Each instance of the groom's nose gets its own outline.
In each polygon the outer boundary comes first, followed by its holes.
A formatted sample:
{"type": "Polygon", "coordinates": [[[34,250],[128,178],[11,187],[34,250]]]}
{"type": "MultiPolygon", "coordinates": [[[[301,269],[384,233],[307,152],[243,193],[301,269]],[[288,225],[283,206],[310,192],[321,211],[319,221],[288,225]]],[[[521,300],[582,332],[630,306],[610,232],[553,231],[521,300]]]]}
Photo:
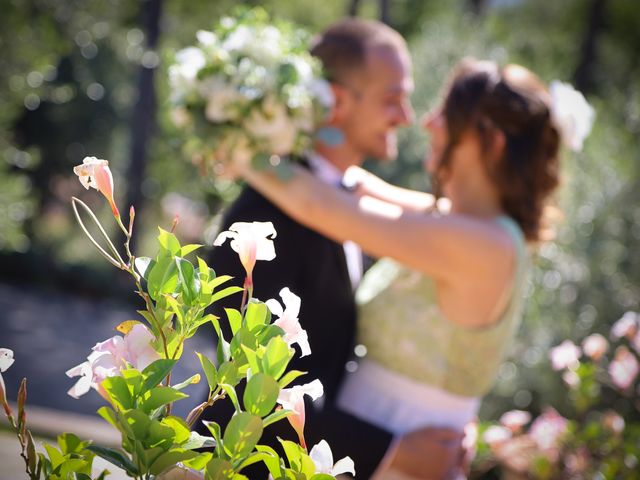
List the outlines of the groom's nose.
{"type": "Polygon", "coordinates": [[[396,115],[394,122],[397,126],[401,126],[408,125],[413,123],[415,118],[415,113],[409,99],[406,99],[398,104],[396,115]]]}

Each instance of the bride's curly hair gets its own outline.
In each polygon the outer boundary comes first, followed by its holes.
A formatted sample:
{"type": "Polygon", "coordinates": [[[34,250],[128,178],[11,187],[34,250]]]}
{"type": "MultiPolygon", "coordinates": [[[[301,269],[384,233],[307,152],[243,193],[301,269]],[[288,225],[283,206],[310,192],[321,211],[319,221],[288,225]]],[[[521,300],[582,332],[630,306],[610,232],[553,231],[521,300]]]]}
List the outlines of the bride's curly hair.
{"type": "Polygon", "coordinates": [[[479,135],[483,151],[488,153],[495,137],[495,129],[503,132],[506,140],[503,156],[495,161],[485,161],[486,171],[499,192],[502,207],[520,226],[527,240],[533,242],[544,240],[549,236],[547,221],[551,210],[549,203],[550,195],[559,184],[559,149],[561,141],[559,132],[552,122],[550,107],[551,100],[547,89],[537,76],[527,69],[517,65],[509,65],[501,69],[493,62],[467,58],[461,61],[454,70],[445,90],[443,110],[449,135],[448,143],[435,173],[435,184],[441,185],[448,173],[454,148],[468,129],[474,129],[479,135]]]}

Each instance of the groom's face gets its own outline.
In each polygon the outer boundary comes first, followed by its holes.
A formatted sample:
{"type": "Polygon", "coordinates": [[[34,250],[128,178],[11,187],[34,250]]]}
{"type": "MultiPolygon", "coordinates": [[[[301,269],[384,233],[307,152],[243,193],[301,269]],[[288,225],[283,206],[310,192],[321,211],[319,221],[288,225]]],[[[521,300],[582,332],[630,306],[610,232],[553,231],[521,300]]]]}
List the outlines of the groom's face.
{"type": "Polygon", "coordinates": [[[343,126],[348,144],[362,155],[384,160],[393,160],[397,155],[397,128],[408,124],[413,121],[413,110],[410,103],[409,96],[413,90],[411,64],[408,52],[389,47],[377,47],[368,52],[366,63],[359,71],[355,72],[347,89],[344,108],[343,126]]]}

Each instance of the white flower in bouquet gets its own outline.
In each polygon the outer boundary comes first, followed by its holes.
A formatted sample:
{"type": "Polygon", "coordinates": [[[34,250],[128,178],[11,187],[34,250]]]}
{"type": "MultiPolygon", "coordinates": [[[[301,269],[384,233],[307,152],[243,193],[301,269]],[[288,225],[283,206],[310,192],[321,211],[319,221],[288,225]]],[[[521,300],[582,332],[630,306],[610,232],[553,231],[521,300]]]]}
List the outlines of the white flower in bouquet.
{"type": "Polygon", "coordinates": [[[262,109],[253,109],[249,116],[244,122],[244,126],[249,134],[259,140],[266,142],[268,151],[280,155],[284,155],[292,151],[295,143],[297,132],[296,126],[292,118],[288,114],[286,106],[277,100],[272,96],[268,96],[262,103],[262,109]]]}
{"type": "Polygon", "coordinates": [[[333,95],[328,83],[321,76],[320,62],[307,52],[307,35],[288,24],[270,20],[262,9],[252,9],[240,14],[237,18],[225,17],[213,32],[198,31],[196,44],[177,53],[174,65],[169,68],[169,81],[172,93],[171,100],[175,111],[170,115],[176,126],[184,131],[187,146],[193,158],[205,161],[214,157],[210,152],[231,147],[226,156],[233,159],[237,142],[243,146],[243,157],[248,150],[251,159],[261,156],[301,154],[309,145],[315,128],[333,105],[333,95]]]}

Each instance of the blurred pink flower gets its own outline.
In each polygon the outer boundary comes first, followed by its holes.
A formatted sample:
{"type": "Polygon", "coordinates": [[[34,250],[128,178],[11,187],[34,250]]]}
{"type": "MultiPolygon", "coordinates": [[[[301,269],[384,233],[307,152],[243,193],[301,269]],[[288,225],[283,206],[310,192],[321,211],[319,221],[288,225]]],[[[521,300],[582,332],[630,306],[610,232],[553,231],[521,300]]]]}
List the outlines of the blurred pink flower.
{"type": "Polygon", "coordinates": [[[73,171],[78,176],[81,183],[87,190],[91,187],[101,192],[108,201],[113,213],[115,217],[119,217],[120,215],[114,199],[114,186],[113,177],[108,165],[109,162],[95,157],[85,157],[82,164],[74,167],[73,171]]]}
{"type": "Polygon", "coordinates": [[[531,413],[521,410],[512,410],[504,413],[499,419],[500,423],[506,427],[514,433],[520,432],[524,426],[530,422],[531,418],[531,413]]]}
{"type": "Polygon", "coordinates": [[[234,251],[238,253],[241,262],[247,274],[247,282],[246,286],[253,287],[252,276],[252,272],[257,260],[265,260],[269,261],[274,259],[276,255],[273,240],[276,236],[276,232],[271,222],[236,222],[230,226],[228,231],[221,232],[214,241],[213,245],[216,246],[222,245],[226,239],[231,239],[231,246],[234,251]]]}
{"type": "Polygon", "coordinates": [[[637,375],[640,369],[640,365],[635,355],[625,346],[621,346],[616,349],[615,356],[609,365],[608,371],[615,386],[623,390],[627,389],[631,386],[637,375]]]}
{"type": "Polygon", "coordinates": [[[590,358],[596,361],[600,360],[607,351],[609,347],[609,344],[605,337],[601,335],[596,333],[588,336],[583,342],[582,346],[585,354],[590,358]]]}
{"type": "Polygon", "coordinates": [[[491,447],[494,448],[510,439],[512,437],[512,433],[509,429],[502,426],[492,425],[485,430],[482,437],[484,441],[491,447]]]}
{"type": "Polygon", "coordinates": [[[631,344],[635,351],[639,354],[640,354],[640,332],[639,330],[631,341],[631,344]]]}
{"type": "Polygon", "coordinates": [[[317,379],[305,385],[297,385],[290,388],[285,388],[281,390],[277,400],[282,407],[293,411],[294,413],[288,416],[288,419],[295,431],[297,432],[301,445],[306,449],[306,444],[304,438],[304,428],[306,416],[305,411],[304,394],[309,395],[314,400],[322,396],[324,392],[322,383],[317,379]]]}
{"type": "Polygon", "coordinates": [[[142,370],[160,357],[151,344],[154,338],[151,332],[142,324],[135,324],[124,338],[116,335],[105,341],[96,344],[92,349],[92,353],[87,357],[87,361],[70,369],[65,373],[71,378],[77,376],[81,377],[68,392],[71,397],[78,398],[88,392],[92,387],[107,399],[106,393],[101,384],[104,379],[112,376],[119,375],[121,370],[129,364],[135,369],[142,370]]]}
{"type": "Polygon", "coordinates": [[[285,306],[284,310],[278,301],[274,299],[267,300],[266,305],[273,314],[279,317],[273,324],[283,329],[285,333],[283,338],[289,346],[297,342],[301,349],[301,356],[309,355],[311,351],[306,331],[301,326],[298,317],[301,304],[300,297],[292,293],[289,288],[285,287],[279,292],[285,306]]]}
{"type": "Polygon", "coordinates": [[[554,370],[561,370],[565,368],[576,368],[579,364],[579,360],[582,350],[569,340],[565,340],[559,345],[551,349],[549,356],[554,370]]]}
{"type": "Polygon", "coordinates": [[[638,330],[638,314],[634,312],[628,311],[618,320],[614,324],[611,329],[611,337],[614,339],[618,339],[624,337],[632,339],[638,330]]]}
{"type": "Polygon", "coordinates": [[[355,476],[355,469],[353,460],[349,457],[345,457],[334,464],[333,461],[333,454],[328,443],[324,440],[321,440],[318,444],[314,445],[310,451],[309,455],[315,466],[315,474],[326,474],[334,476],[345,473],[350,473],[355,476]]]}
{"type": "Polygon", "coordinates": [[[625,419],[616,412],[612,410],[607,410],[604,414],[602,418],[602,422],[605,427],[615,434],[619,434],[623,432],[625,427],[625,419]]]}
{"type": "Polygon", "coordinates": [[[538,446],[542,450],[549,450],[557,447],[560,437],[566,432],[568,421],[563,417],[552,407],[548,407],[539,417],[534,420],[529,431],[529,435],[533,438],[538,446]]]}
{"type": "Polygon", "coordinates": [[[574,371],[572,370],[567,370],[563,373],[562,377],[567,386],[571,388],[577,388],[580,384],[580,378],[578,374],[574,371]]]}

